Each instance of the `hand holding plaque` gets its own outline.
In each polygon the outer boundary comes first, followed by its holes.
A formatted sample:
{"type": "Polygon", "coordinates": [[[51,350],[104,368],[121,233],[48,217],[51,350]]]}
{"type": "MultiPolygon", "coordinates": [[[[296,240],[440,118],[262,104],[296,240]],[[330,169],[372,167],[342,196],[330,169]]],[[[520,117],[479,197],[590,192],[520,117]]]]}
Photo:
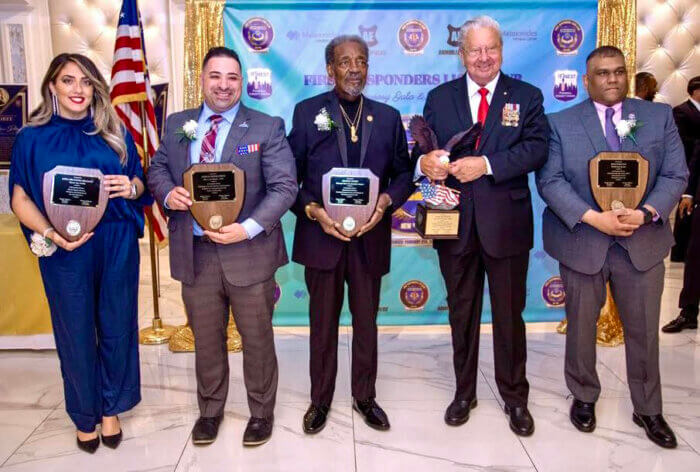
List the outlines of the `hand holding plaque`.
{"type": "Polygon", "coordinates": [[[62,166],[57,166],[44,174],[42,190],[45,210],[49,220],[56,231],[66,240],[70,242],[78,241],[82,236],[92,231],[101,219],[106,209],[108,198],[108,192],[104,184],[104,177],[101,170],[76,167],[62,166]]]}
{"type": "Polygon", "coordinates": [[[340,224],[340,230],[344,235],[349,237],[354,236],[359,232],[360,228],[370,220],[376,208],[378,196],[379,180],[376,175],[366,168],[341,168],[335,167],[322,176],[323,208],[331,219],[340,224]]]}
{"type": "Polygon", "coordinates": [[[231,163],[217,163],[213,164],[195,164],[189,167],[183,175],[184,188],[189,192],[192,204],[189,208],[194,218],[203,229],[210,231],[216,231],[235,222],[243,206],[245,195],[245,175],[243,171],[231,163]]]}

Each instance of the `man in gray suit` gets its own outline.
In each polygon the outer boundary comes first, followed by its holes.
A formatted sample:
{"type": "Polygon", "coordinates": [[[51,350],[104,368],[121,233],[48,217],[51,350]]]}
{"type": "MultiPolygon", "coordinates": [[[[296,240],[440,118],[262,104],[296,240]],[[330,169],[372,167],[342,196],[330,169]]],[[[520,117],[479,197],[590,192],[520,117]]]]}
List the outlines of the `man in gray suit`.
{"type": "Polygon", "coordinates": [[[595,428],[594,405],[600,393],[600,385],[596,370],[596,320],[606,298],[606,284],[609,280],[624,328],[628,383],[634,408],[633,419],[657,445],[669,448],[676,447],[675,435],[663,418],[659,366],[658,332],[660,304],[664,281],[664,259],[673,244],[668,218],[685,187],[688,175],[681,143],[669,105],[625,99],[629,87],[623,53],[615,47],[603,46],[593,51],[587,58],[587,71],[583,81],[591,99],[549,116],[551,132],[548,162],[537,173],[537,187],[547,206],[543,215],[544,249],[559,262],[566,293],[566,313],[568,321],[565,367],[566,383],[574,397],[570,415],[572,423],[581,431],[590,432],[595,428]],[[589,160],[604,151],[638,152],[649,161],[649,177],[646,190],[639,208],[601,211],[594,200],[589,180],[589,160]],[[634,116],[640,125],[632,137],[619,137],[615,125],[634,116]]]}
{"type": "Polygon", "coordinates": [[[168,118],[163,139],[147,173],[150,191],[168,209],[171,276],[182,283],[182,294],[189,322],[195,336],[197,385],[200,416],[192,432],[193,443],[200,445],[214,442],[223,415],[229,384],[226,333],[229,309],[233,312],[243,343],[243,370],[251,416],[243,438],[243,445],[252,446],[266,442],[271,435],[278,374],[272,327],[275,270],[288,262],[279,220],[294,202],[298,191],[294,158],[286,141],[283,121],[249,109],[241,103],[242,75],[239,58],[234,51],[221,47],[210,49],[203,61],[201,80],[204,103],[198,108],[175,113],[168,118]],[[245,172],[245,193],[244,204],[237,221],[216,231],[204,231],[193,219],[189,209],[192,204],[189,193],[183,188],[183,173],[192,163],[231,162],[245,172]],[[191,121],[196,122],[196,134],[191,140],[185,135],[191,121]]]}

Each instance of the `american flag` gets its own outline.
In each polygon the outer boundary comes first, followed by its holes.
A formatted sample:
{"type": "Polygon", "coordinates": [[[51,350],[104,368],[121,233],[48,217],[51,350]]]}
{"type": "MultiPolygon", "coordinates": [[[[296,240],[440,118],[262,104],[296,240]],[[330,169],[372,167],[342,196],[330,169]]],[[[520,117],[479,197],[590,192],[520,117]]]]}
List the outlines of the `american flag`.
{"type": "MultiPolygon", "coordinates": [[[[111,78],[110,97],[118,115],[133,138],[145,169],[159,144],[154,107],[146,57],[143,30],[137,0],[123,0],[117,30],[111,78]],[[147,149],[142,146],[144,142],[140,102],[143,102],[146,117],[147,149]]],[[[164,210],[155,202],[152,207],[145,208],[145,213],[149,223],[152,227],[158,242],[163,242],[167,236],[167,227],[164,210]]]]}
{"type": "Polygon", "coordinates": [[[243,145],[238,147],[237,151],[239,155],[247,155],[251,153],[258,152],[259,150],[259,143],[254,143],[256,144],[243,145]]]}
{"type": "Polygon", "coordinates": [[[445,205],[456,206],[459,202],[459,192],[449,187],[424,180],[420,185],[420,190],[425,202],[432,205],[445,205]]]}

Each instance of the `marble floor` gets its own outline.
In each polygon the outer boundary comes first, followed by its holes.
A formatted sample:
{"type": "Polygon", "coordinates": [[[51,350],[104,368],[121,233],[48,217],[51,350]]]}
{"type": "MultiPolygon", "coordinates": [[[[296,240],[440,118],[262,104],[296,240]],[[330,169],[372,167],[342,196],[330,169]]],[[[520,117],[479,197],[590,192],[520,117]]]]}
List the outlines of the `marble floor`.
{"type": "MultiPolygon", "coordinates": [[[[308,332],[303,329],[276,329],[276,343],[280,374],[273,436],[269,443],[254,449],[242,448],[241,438],[248,417],[240,354],[230,354],[230,393],[218,440],[208,447],[193,447],[189,431],[198,416],[193,354],[172,354],[166,346],[141,346],[142,402],[132,411],[121,416],[125,439],[117,451],[101,446],[93,457],[76,449],[73,426],[65,412],[58,360],[55,351],[0,351],[0,471],[9,471],[288,471],[515,471],[588,472],[607,471],[662,472],[700,471],[700,337],[693,332],[661,336],[661,362],[665,415],[678,436],[679,448],[666,451],[652,444],[631,420],[632,408],[625,380],[624,348],[598,348],[598,370],[604,390],[597,405],[598,427],[593,434],[578,433],[568,421],[569,399],[563,376],[564,337],[551,331],[551,326],[528,325],[528,376],[531,386],[529,406],[537,424],[534,436],[521,439],[510,432],[494,380],[492,340],[488,328],[482,333],[478,393],[479,404],[466,424],[457,428],[444,425],[443,414],[453,395],[452,353],[449,332],[446,328],[394,328],[382,330],[379,342],[378,400],[387,412],[393,426],[387,433],[370,430],[351,408],[349,373],[351,329],[341,328],[339,366],[335,399],[327,427],[317,436],[304,436],[300,423],[308,402],[308,332]]],[[[681,267],[673,264],[667,274],[661,321],[672,319],[681,283],[681,267]]],[[[183,321],[177,286],[165,284],[161,300],[165,319],[183,321]]],[[[143,327],[149,323],[145,308],[140,320],[143,327]]]]}

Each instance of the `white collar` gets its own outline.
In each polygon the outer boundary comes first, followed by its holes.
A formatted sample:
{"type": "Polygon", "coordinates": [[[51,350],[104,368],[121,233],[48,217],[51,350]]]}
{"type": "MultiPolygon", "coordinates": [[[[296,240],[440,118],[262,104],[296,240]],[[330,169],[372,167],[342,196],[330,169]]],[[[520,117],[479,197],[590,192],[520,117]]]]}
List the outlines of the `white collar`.
{"type": "MultiPolygon", "coordinates": [[[[467,85],[467,92],[468,96],[473,96],[477,94],[481,86],[471,79],[468,72],[465,74],[467,85]]],[[[489,96],[493,96],[496,85],[500,77],[501,73],[499,71],[495,78],[484,86],[489,92],[489,96]]]]}
{"type": "Polygon", "coordinates": [[[689,99],[694,106],[700,111],[700,102],[697,101],[692,98],[689,97],[689,99]]]}

